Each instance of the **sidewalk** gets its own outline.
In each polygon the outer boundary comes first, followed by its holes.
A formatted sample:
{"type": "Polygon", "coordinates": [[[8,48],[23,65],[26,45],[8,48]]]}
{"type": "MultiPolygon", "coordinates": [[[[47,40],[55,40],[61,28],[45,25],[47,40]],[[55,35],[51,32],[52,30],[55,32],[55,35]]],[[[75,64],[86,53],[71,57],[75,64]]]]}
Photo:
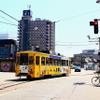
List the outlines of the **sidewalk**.
{"type": "Polygon", "coordinates": [[[17,77],[15,77],[15,72],[0,72],[0,82],[1,82],[13,79],[17,79],[17,77]]]}

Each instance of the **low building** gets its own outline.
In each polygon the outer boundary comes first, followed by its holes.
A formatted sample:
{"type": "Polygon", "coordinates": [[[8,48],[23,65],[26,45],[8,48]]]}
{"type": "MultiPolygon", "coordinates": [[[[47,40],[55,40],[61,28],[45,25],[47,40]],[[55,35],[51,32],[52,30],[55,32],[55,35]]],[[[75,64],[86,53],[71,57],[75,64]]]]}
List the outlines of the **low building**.
{"type": "Polygon", "coordinates": [[[17,48],[16,41],[12,39],[0,39],[0,71],[15,71],[15,57],[17,50],[17,48]]]}
{"type": "MultiPolygon", "coordinates": [[[[74,64],[78,64],[82,67],[84,67],[84,66],[87,62],[86,63],[86,59],[91,59],[93,63],[94,62],[95,62],[96,61],[98,57],[97,56],[99,55],[95,54],[95,51],[97,50],[91,49],[87,49],[89,50],[83,50],[82,53],[76,54],[74,54],[73,62],[74,64]],[[94,60],[95,58],[95,61],[94,60]]],[[[90,62],[91,62],[91,61],[90,60],[90,62]]]]}

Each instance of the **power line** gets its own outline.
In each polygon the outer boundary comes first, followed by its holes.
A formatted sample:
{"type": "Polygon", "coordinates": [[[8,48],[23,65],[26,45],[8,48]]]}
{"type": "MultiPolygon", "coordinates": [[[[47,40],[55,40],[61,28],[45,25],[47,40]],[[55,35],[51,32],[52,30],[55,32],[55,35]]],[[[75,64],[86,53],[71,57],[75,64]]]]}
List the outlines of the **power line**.
{"type": "Polygon", "coordinates": [[[93,13],[95,13],[99,11],[100,13],[100,9],[99,9],[97,10],[96,10],[88,12],[78,15],[67,18],[55,21],[55,23],[61,22],[62,21],[66,21],[67,20],[76,18],[82,16],[87,15],[93,13]]]}
{"type": "Polygon", "coordinates": [[[2,16],[0,16],[1,18],[11,23],[14,23],[10,21],[2,16]]]}
{"type": "Polygon", "coordinates": [[[1,12],[8,16],[14,20],[18,22],[20,20],[18,20],[10,15],[1,10],[0,11],[1,12]]]}
{"type": "Polygon", "coordinates": [[[69,44],[64,44],[66,43],[62,44],[57,44],[56,42],[55,46],[85,46],[96,45],[96,44],[91,43],[93,44],[86,44],[88,43],[82,44],[71,44],[73,43],[69,44]]]}
{"type": "Polygon", "coordinates": [[[56,43],[60,43],[63,44],[61,43],[66,44],[70,44],[68,43],[73,44],[77,44],[88,43],[88,41],[81,41],[75,42],[77,41],[73,42],[75,41],[71,42],[68,42],[70,41],[66,42],[56,41],[56,43]]]}
{"type": "MultiPolygon", "coordinates": [[[[14,20],[18,22],[18,20],[10,15],[1,10],[0,11],[1,12],[8,16],[14,20]]],[[[18,25],[5,22],[1,21],[0,22],[0,23],[7,24],[7,25],[11,25],[18,26],[18,25]]],[[[5,19],[5,18],[0,16],[2,18],[8,21],[10,20],[5,19]]]]}
{"type": "Polygon", "coordinates": [[[18,28],[18,25],[5,22],[1,21],[0,22],[0,23],[10,25],[17,26],[18,28]]]}

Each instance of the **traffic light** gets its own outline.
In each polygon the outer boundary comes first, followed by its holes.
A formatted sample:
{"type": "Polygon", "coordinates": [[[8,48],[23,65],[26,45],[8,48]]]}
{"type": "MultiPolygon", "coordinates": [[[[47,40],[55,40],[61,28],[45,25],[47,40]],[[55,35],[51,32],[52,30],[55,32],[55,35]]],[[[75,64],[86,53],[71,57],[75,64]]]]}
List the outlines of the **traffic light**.
{"type": "Polygon", "coordinates": [[[98,20],[96,19],[95,18],[93,23],[93,21],[90,22],[90,26],[94,26],[94,34],[98,34],[99,31],[98,26],[98,20]]]}
{"type": "Polygon", "coordinates": [[[98,20],[96,18],[94,21],[94,33],[97,34],[98,34],[98,20]]]}

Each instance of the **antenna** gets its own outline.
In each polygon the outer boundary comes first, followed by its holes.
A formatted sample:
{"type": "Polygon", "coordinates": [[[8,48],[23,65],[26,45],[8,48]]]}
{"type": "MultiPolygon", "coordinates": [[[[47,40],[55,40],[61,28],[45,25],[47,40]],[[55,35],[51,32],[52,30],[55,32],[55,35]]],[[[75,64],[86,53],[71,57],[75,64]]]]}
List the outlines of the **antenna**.
{"type": "Polygon", "coordinates": [[[27,6],[29,9],[30,11],[31,5],[27,5],[27,6]]]}

